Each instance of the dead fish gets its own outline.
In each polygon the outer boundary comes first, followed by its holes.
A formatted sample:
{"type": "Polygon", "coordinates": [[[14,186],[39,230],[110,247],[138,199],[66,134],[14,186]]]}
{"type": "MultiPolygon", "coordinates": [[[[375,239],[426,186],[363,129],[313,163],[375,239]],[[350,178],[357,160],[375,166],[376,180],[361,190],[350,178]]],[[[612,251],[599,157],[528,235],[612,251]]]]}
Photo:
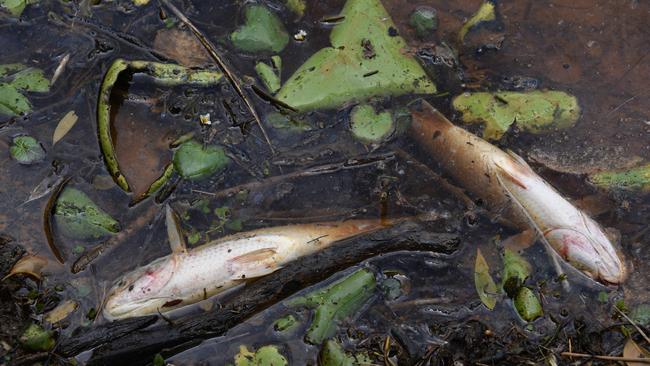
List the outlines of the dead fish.
{"type": "Polygon", "coordinates": [[[514,153],[506,153],[495,146],[463,129],[456,126],[426,102],[422,102],[420,110],[412,110],[413,120],[410,129],[411,136],[436,159],[451,176],[468,190],[485,202],[486,206],[511,225],[524,230],[533,227],[548,246],[564,260],[593,279],[606,283],[615,284],[623,282],[626,277],[626,269],[622,257],[597,223],[568,201],[531,169],[525,161],[514,153]]]}
{"type": "MultiPolygon", "coordinates": [[[[302,257],[319,251],[340,240],[378,230],[387,226],[386,220],[348,220],[350,221],[292,225],[266,228],[228,236],[189,250],[177,246],[172,254],[158,259],[145,266],[135,270],[121,278],[109,293],[103,312],[105,318],[109,320],[146,315],[158,312],[165,312],[200,301],[233,287],[248,279],[267,275],[281,268],[288,263],[302,257]]],[[[171,234],[170,238],[172,243],[179,240],[178,234],[171,234]]],[[[171,226],[168,213],[168,231],[171,226]]]]}

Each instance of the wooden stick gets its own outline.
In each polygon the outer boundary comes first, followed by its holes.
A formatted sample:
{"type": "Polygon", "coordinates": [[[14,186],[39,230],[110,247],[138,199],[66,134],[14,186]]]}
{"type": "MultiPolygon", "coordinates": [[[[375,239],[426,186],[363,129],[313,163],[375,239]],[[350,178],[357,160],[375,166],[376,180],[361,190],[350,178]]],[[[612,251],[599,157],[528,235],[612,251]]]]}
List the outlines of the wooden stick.
{"type": "Polygon", "coordinates": [[[167,0],[159,0],[167,7],[184,23],[191,29],[193,33],[216,62],[218,66],[235,89],[238,94],[243,100],[259,126],[272,153],[275,154],[275,151],[268,135],[263,126],[260,118],[249,99],[244,92],[238,79],[232,72],[217,51],[216,48],[188,18],[176,7],[167,0]]]}
{"type": "Polygon", "coordinates": [[[639,358],[623,357],[613,356],[595,355],[580,353],[566,352],[562,352],[561,355],[565,357],[591,358],[602,360],[616,361],[629,362],[633,362],[646,363],[650,364],[650,358],[639,358]]]}
{"type": "Polygon", "coordinates": [[[650,345],[650,339],[646,333],[630,318],[622,311],[617,307],[613,307],[618,311],[618,313],[624,317],[631,325],[635,327],[635,328],[650,345]]]}

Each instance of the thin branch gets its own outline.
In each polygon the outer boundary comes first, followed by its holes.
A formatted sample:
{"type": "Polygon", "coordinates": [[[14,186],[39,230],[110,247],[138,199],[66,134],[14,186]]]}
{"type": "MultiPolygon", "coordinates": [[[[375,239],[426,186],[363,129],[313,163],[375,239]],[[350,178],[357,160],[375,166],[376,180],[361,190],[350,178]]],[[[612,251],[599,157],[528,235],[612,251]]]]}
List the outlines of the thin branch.
{"type": "Polygon", "coordinates": [[[243,100],[259,126],[272,153],[275,154],[275,151],[268,135],[264,128],[260,118],[248,97],[246,95],[242,88],[239,80],[232,72],[217,51],[216,48],[188,18],[176,7],[167,0],[159,0],[168,8],[184,23],[191,29],[193,33],[216,62],[218,66],[235,89],[238,94],[243,100]]]}
{"type": "Polygon", "coordinates": [[[617,307],[615,305],[614,309],[628,321],[642,336],[646,341],[649,345],[650,343],[650,339],[646,333],[630,318],[622,311],[617,307]]]}
{"type": "Polygon", "coordinates": [[[650,364],[650,358],[644,358],[622,357],[614,356],[596,355],[568,352],[562,352],[561,355],[565,357],[591,358],[601,360],[616,361],[629,362],[633,362],[646,363],[650,364]]]}

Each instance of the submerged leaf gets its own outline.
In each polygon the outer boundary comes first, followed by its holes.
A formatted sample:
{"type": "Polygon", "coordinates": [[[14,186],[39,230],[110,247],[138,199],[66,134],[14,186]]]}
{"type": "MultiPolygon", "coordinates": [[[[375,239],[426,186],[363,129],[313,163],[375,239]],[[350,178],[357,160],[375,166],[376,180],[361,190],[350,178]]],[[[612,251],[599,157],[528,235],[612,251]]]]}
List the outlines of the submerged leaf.
{"type": "Polygon", "coordinates": [[[36,324],[31,324],[20,337],[20,341],[23,345],[26,348],[33,351],[47,351],[53,348],[55,344],[52,331],[48,331],[36,324]]]}
{"type": "Polygon", "coordinates": [[[531,265],[521,256],[515,252],[509,249],[505,249],[503,263],[504,261],[504,266],[502,279],[503,279],[502,287],[509,297],[514,297],[517,293],[519,289],[530,275],[531,271],[531,265]]]}
{"type": "Polygon", "coordinates": [[[286,316],[276,320],[273,324],[274,330],[279,332],[283,332],[287,330],[289,330],[293,328],[297,325],[299,324],[297,320],[293,315],[290,314],[286,316]]]}
{"type": "Polygon", "coordinates": [[[240,345],[240,352],[235,356],[234,361],[236,366],[284,366],[288,365],[287,359],[281,354],[276,346],[270,345],[264,346],[260,348],[255,352],[249,351],[245,345],[240,345]]]}
{"type": "Polygon", "coordinates": [[[335,108],[351,100],[365,100],[373,96],[400,95],[412,93],[434,93],[436,89],[419,64],[414,59],[403,52],[407,47],[405,41],[397,35],[397,31],[390,17],[379,0],[348,0],[341,13],[345,20],[335,26],[330,35],[331,47],[323,48],[310,57],[287,81],[276,95],[279,100],[301,111],[307,111],[322,108],[335,108]]]}
{"type": "Polygon", "coordinates": [[[489,267],[479,248],[478,247],[476,257],[474,273],[475,288],[482,302],[487,308],[491,310],[496,306],[497,298],[496,299],[497,292],[497,288],[489,272],[489,267]]]}
{"type": "Polygon", "coordinates": [[[120,231],[118,222],[96,205],[85,193],[73,188],[65,188],[59,197],[54,210],[54,216],[56,220],[57,226],[65,236],[78,239],[94,239],[120,231]]]}
{"type": "Polygon", "coordinates": [[[459,42],[462,43],[466,35],[470,29],[482,22],[491,21],[496,19],[495,9],[495,5],[489,1],[485,1],[481,6],[477,12],[466,22],[460,30],[458,36],[459,42]]]}
{"type": "Polygon", "coordinates": [[[438,20],[437,13],[436,9],[426,6],[420,6],[414,10],[411,14],[409,18],[409,24],[415,29],[418,36],[422,37],[426,36],[433,31],[438,28],[438,20]]]}
{"type": "Polygon", "coordinates": [[[17,116],[31,111],[31,105],[28,99],[23,95],[13,86],[9,84],[0,83],[0,114],[13,116],[17,116]]]}
{"type": "MultiPolygon", "coordinates": [[[[645,358],[650,358],[650,352],[649,352],[640,346],[630,337],[625,344],[623,351],[623,357],[630,359],[645,358]]],[[[643,366],[648,364],[644,362],[640,362],[628,361],[626,363],[627,366],[643,366]]]]}
{"type": "Polygon", "coordinates": [[[54,145],[69,132],[72,127],[77,123],[78,117],[73,109],[71,110],[60,120],[54,132],[53,137],[53,141],[52,145],[54,145]]]}
{"type": "Polygon", "coordinates": [[[543,315],[543,312],[541,304],[539,300],[532,290],[527,287],[523,286],[519,290],[517,294],[514,299],[515,308],[519,314],[524,320],[529,322],[543,315]]]}
{"type": "Polygon", "coordinates": [[[519,128],[534,133],[542,133],[570,127],[576,123],[580,115],[580,108],[575,97],[560,91],[505,92],[483,93],[465,93],[453,98],[453,107],[463,113],[462,118],[465,123],[486,123],[483,135],[484,139],[500,139],[514,122],[519,128]]]}
{"type": "Polygon", "coordinates": [[[277,15],[262,5],[251,5],[246,7],[245,12],[245,22],[241,27],[231,34],[230,39],[234,46],[239,49],[246,52],[273,52],[278,53],[286,46],[289,40],[289,36],[283,24],[277,15]]]}
{"type": "Polygon", "coordinates": [[[18,90],[32,92],[45,92],[49,91],[50,85],[49,79],[45,78],[43,71],[39,69],[33,68],[27,68],[20,71],[13,75],[13,80],[10,84],[18,90]]]}
{"type": "Polygon", "coordinates": [[[351,118],[350,127],[352,132],[355,137],[364,142],[372,143],[376,143],[380,142],[390,135],[394,130],[393,119],[390,112],[388,111],[377,113],[371,105],[364,104],[356,107],[351,111],[350,120],[351,118]]]}
{"type": "Polygon", "coordinates": [[[633,168],[624,170],[605,171],[590,175],[589,180],[595,185],[601,188],[609,190],[632,191],[641,191],[650,192],[650,163],[633,168]]]}
{"type": "Polygon", "coordinates": [[[16,262],[9,272],[3,279],[4,280],[14,275],[19,274],[27,275],[37,280],[42,280],[42,269],[46,266],[48,262],[46,258],[40,256],[34,255],[26,255],[16,262]]]}
{"type": "Polygon", "coordinates": [[[49,312],[44,318],[45,321],[52,324],[59,322],[64,319],[78,307],[78,303],[73,300],[66,300],[58,305],[58,306],[49,312]]]}
{"type": "Polygon", "coordinates": [[[225,168],[229,164],[229,159],[225,154],[224,149],[218,146],[204,146],[193,139],[182,144],[174,153],[173,161],[174,167],[179,174],[185,178],[192,180],[198,180],[209,176],[225,168]]]}
{"type": "Polygon", "coordinates": [[[6,9],[14,16],[18,17],[21,15],[27,4],[27,0],[0,0],[0,5],[1,7],[6,9]]]}
{"type": "Polygon", "coordinates": [[[21,164],[27,165],[36,163],[43,160],[45,157],[45,151],[39,142],[31,136],[18,136],[13,139],[13,143],[10,149],[10,153],[13,158],[21,164]]]}
{"type": "Polygon", "coordinates": [[[281,84],[279,76],[273,68],[267,64],[263,62],[256,63],[255,69],[257,73],[267,89],[272,93],[277,92],[280,88],[281,84]]]}
{"type": "Polygon", "coordinates": [[[345,352],[345,351],[341,345],[336,340],[330,339],[323,344],[319,357],[319,365],[324,366],[356,366],[369,365],[373,364],[371,359],[368,357],[367,353],[359,353],[353,356],[345,352]]]}

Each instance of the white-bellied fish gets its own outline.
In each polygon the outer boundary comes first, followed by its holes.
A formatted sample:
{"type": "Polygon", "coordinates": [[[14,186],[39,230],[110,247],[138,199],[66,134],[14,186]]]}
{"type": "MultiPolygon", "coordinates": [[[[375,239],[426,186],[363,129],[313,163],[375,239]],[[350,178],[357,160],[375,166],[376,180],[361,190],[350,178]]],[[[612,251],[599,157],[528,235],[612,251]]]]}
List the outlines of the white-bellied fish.
{"type": "Polygon", "coordinates": [[[523,159],[513,153],[506,153],[488,142],[453,124],[439,112],[423,101],[420,108],[412,110],[413,120],[409,132],[454,179],[475,196],[484,200],[488,208],[496,212],[514,226],[524,230],[533,227],[550,247],[563,259],[593,279],[606,283],[619,284],[626,278],[626,268],[621,255],[598,224],[564,198],[542,178],[533,171],[523,159]]]}
{"type": "Polygon", "coordinates": [[[175,232],[168,207],[167,224],[173,253],[129,273],[119,280],[109,293],[103,311],[104,317],[110,320],[145,315],[159,312],[165,312],[206,299],[233,287],[248,279],[267,275],[281,268],[288,263],[304,256],[320,251],[338,241],[374,231],[387,227],[391,223],[384,220],[352,220],[336,222],[291,225],[266,228],[228,236],[189,250],[177,245],[181,238],[175,232]]]}

